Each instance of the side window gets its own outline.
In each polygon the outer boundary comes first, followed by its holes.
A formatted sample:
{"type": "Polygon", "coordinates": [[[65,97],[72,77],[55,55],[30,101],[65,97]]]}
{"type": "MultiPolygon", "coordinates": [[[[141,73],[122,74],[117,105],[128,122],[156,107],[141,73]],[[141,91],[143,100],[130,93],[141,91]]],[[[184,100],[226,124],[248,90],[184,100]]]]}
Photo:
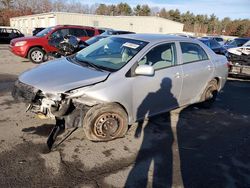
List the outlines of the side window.
{"type": "Polygon", "coordinates": [[[105,32],[105,30],[101,29],[98,30],[99,34],[101,34],[105,32]]]}
{"type": "Polygon", "coordinates": [[[51,34],[51,37],[54,38],[60,38],[64,37],[64,36],[69,34],[69,29],[60,29],[56,31],[51,34]]]}
{"type": "Polygon", "coordinates": [[[175,65],[177,61],[176,54],[176,48],[174,43],[166,43],[168,44],[163,44],[155,47],[148,52],[140,61],[138,64],[140,65],[144,64],[148,65],[152,65],[154,68],[156,70],[168,67],[175,65]]]}
{"type": "Polygon", "coordinates": [[[77,37],[83,37],[87,36],[87,34],[85,30],[84,29],[76,28],[71,28],[69,32],[70,32],[71,35],[73,35],[77,37]]]}
{"type": "Polygon", "coordinates": [[[223,39],[218,37],[214,39],[219,42],[223,42],[223,39]]]}
{"type": "Polygon", "coordinates": [[[211,40],[211,46],[212,50],[214,48],[219,48],[220,46],[220,44],[215,40],[211,40]]]}
{"type": "Polygon", "coordinates": [[[200,45],[192,43],[184,42],[180,42],[182,53],[182,55],[183,63],[187,63],[199,61],[208,60],[208,57],[206,53],[202,47],[200,45]]]}
{"type": "Polygon", "coordinates": [[[90,29],[86,29],[87,34],[89,37],[93,37],[95,33],[95,31],[90,29]]]}

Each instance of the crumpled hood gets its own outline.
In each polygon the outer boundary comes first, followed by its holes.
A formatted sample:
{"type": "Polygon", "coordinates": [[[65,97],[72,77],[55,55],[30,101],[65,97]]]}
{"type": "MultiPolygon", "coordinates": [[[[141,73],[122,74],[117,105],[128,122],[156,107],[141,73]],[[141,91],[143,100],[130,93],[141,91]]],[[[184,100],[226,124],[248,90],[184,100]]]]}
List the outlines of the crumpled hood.
{"type": "Polygon", "coordinates": [[[89,85],[97,83],[102,81],[106,79],[110,73],[98,71],[90,68],[81,66],[82,65],[75,64],[69,61],[65,58],[45,63],[25,72],[19,76],[19,80],[24,83],[32,86],[44,92],[53,93],[62,93],[72,89],[89,85]]]}

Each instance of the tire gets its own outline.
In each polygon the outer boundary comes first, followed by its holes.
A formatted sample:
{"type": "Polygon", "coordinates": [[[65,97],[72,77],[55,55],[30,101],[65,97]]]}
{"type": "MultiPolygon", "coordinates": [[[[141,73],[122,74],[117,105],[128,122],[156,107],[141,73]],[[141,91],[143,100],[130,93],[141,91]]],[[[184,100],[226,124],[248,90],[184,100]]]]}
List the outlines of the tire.
{"type": "Polygon", "coordinates": [[[124,109],[121,108],[119,104],[113,103],[109,103],[107,104],[103,104],[97,105],[88,110],[83,120],[83,127],[85,135],[89,140],[94,141],[107,141],[112,140],[118,138],[124,137],[128,129],[128,119],[127,114],[124,109]]]}
{"type": "Polygon", "coordinates": [[[39,64],[43,62],[44,62],[45,58],[45,53],[46,55],[45,51],[38,47],[35,47],[30,49],[28,54],[28,58],[32,63],[39,64]]]}
{"type": "Polygon", "coordinates": [[[210,81],[204,91],[202,95],[201,100],[202,101],[201,106],[205,108],[210,108],[212,106],[216,99],[218,92],[218,85],[217,80],[214,79],[210,81]]]}

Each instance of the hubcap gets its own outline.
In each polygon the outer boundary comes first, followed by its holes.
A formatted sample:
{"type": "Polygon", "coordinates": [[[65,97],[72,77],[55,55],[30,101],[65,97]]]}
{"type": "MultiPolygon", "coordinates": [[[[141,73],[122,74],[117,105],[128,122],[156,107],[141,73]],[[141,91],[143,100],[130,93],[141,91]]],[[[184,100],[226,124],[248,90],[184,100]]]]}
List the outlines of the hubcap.
{"type": "Polygon", "coordinates": [[[37,62],[41,62],[43,59],[44,54],[40,51],[36,50],[38,51],[34,51],[31,53],[31,57],[33,61],[37,62]]]}
{"type": "Polygon", "coordinates": [[[108,138],[115,138],[117,134],[118,133],[119,133],[123,125],[122,124],[122,119],[118,114],[112,113],[104,113],[95,121],[94,128],[94,134],[98,137],[103,139],[108,138]]]}

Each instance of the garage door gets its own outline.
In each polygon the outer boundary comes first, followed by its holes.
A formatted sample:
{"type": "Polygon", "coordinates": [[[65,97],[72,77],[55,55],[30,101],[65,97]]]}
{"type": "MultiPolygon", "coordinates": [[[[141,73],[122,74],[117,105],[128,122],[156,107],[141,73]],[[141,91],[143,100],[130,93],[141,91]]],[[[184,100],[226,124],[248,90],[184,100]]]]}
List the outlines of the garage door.
{"type": "Polygon", "coordinates": [[[56,24],[56,22],[55,17],[49,17],[49,26],[55,26],[56,24]]]}
{"type": "Polygon", "coordinates": [[[45,18],[40,18],[40,19],[41,26],[39,27],[46,27],[45,24],[45,18]]]}

